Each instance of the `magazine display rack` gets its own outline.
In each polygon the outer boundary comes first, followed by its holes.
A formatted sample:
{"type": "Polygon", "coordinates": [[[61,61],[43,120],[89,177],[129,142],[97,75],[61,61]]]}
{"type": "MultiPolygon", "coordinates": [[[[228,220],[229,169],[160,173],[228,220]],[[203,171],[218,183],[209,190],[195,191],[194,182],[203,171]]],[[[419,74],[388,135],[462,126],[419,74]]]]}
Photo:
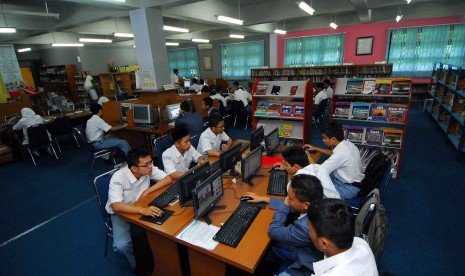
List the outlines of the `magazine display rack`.
{"type": "Polygon", "coordinates": [[[391,160],[393,165],[391,173],[395,179],[399,174],[399,168],[403,144],[405,138],[409,112],[411,95],[411,79],[407,78],[340,78],[336,80],[335,91],[331,105],[331,120],[335,120],[339,122],[343,125],[345,137],[359,147],[364,165],[368,164],[371,159],[378,150],[382,150],[391,160]]]}
{"type": "Polygon", "coordinates": [[[261,81],[257,80],[253,85],[252,90],[253,99],[252,100],[252,112],[253,116],[252,123],[254,129],[258,126],[263,126],[265,131],[265,135],[278,127],[280,138],[293,140],[297,143],[311,143],[312,133],[313,92],[313,85],[311,81],[261,81]]]}
{"type": "Polygon", "coordinates": [[[457,158],[460,158],[464,151],[465,141],[465,135],[463,131],[463,127],[465,123],[465,69],[454,65],[439,63],[435,63],[433,70],[429,92],[433,99],[425,106],[428,112],[446,134],[451,142],[457,150],[457,158]]]}

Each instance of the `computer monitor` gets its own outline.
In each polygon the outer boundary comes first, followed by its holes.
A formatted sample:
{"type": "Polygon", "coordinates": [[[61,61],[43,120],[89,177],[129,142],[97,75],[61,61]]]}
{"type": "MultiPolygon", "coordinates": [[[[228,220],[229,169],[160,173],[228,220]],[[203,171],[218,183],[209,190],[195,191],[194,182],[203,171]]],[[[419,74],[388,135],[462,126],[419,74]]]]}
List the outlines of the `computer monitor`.
{"type": "Polygon", "coordinates": [[[132,108],[134,113],[134,123],[139,124],[148,124],[153,125],[157,123],[158,123],[158,115],[154,108],[149,104],[132,104],[132,108]]]}
{"type": "Polygon", "coordinates": [[[179,115],[180,107],[180,103],[176,104],[174,104],[166,105],[166,109],[167,115],[169,120],[175,120],[179,115]]]}
{"type": "Polygon", "coordinates": [[[268,155],[272,155],[279,145],[279,132],[278,128],[276,128],[267,135],[265,137],[265,146],[267,154],[268,155]]]}
{"type": "Polygon", "coordinates": [[[192,169],[184,174],[182,177],[177,180],[178,188],[179,202],[181,206],[192,206],[192,190],[200,184],[210,176],[210,164],[206,161],[205,163],[192,169]]]}
{"type": "Polygon", "coordinates": [[[189,88],[190,86],[190,80],[184,80],[184,88],[189,88]]]}
{"type": "Polygon", "coordinates": [[[242,158],[242,143],[239,143],[224,152],[220,155],[220,162],[221,170],[223,173],[229,170],[230,170],[230,176],[234,176],[238,175],[237,171],[234,168],[237,162],[239,162],[242,158]]]}
{"type": "Polygon", "coordinates": [[[260,147],[260,145],[264,138],[264,130],[263,126],[259,126],[251,133],[250,146],[250,152],[258,147],[260,147]]]}
{"type": "Polygon", "coordinates": [[[121,110],[121,114],[122,120],[126,122],[127,121],[127,117],[126,113],[130,108],[131,110],[132,104],[130,103],[121,103],[120,106],[121,110]]]}
{"type": "Polygon", "coordinates": [[[222,174],[221,170],[217,170],[219,171],[213,172],[211,176],[198,186],[192,191],[194,212],[196,220],[204,219],[208,224],[211,224],[211,221],[208,217],[208,213],[213,209],[224,209],[226,206],[215,206],[215,204],[223,195],[223,191],[222,174]]]}
{"type": "Polygon", "coordinates": [[[241,166],[242,182],[249,184],[251,186],[253,186],[253,183],[252,183],[250,178],[262,176],[255,173],[261,168],[262,164],[262,150],[261,148],[257,148],[249,153],[241,162],[241,166]]]}

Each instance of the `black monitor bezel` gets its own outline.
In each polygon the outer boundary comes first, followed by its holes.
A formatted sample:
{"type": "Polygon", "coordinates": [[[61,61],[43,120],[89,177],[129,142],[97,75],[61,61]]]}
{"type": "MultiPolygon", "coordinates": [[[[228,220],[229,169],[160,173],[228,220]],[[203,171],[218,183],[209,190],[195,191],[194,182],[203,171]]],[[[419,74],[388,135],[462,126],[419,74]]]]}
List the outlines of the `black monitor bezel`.
{"type": "Polygon", "coordinates": [[[250,151],[255,150],[260,144],[263,140],[265,136],[264,128],[263,126],[259,126],[251,133],[250,144],[250,151]],[[258,138],[262,137],[261,138],[261,139],[258,138]],[[260,141],[257,141],[258,140],[260,141]]]}
{"type": "Polygon", "coordinates": [[[223,173],[229,170],[234,168],[236,163],[242,160],[242,143],[238,143],[227,150],[220,155],[220,166],[223,173]],[[239,158],[235,163],[234,165],[229,164],[229,166],[227,166],[224,164],[227,160],[226,159],[227,156],[232,153],[233,152],[239,156],[239,158]]]}
{"type": "MultiPolygon", "coordinates": [[[[213,172],[206,180],[199,185],[192,191],[193,203],[194,212],[194,216],[196,220],[199,220],[211,211],[216,203],[223,197],[224,193],[224,188],[222,178],[222,171],[220,170],[216,170],[218,171],[213,172]],[[220,178],[222,188],[221,189],[221,194],[201,213],[200,214],[198,210],[199,208],[199,201],[197,196],[198,194],[198,190],[202,189],[204,186],[208,185],[212,185],[213,180],[217,179],[215,178],[220,178]]],[[[211,191],[213,192],[213,187],[212,187],[211,191]]]]}
{"type": "Polygon", "coordinates": [[[265,139],[265,147],[267,154],[268,155],[269,155],[273,154],[275,150],[276,150],[279,145],[279,128],[276,128],[270,132],[266,135],[265,136],[264,141],[265,139]],[[274,149],[269,150],[269,139],[276,131],[278,138],[278,143],[274,149]]]}
{"type": "Polygon", "coordinates": [[[259,171],[262,166],[262,159],[260,158],[260,166],[253,172],[248,175],[248,177],[245,177],[245,169],[248,164],[249,158],[255,154],[256,154],[257,151],[260,151],[260,157],[262,149],[260,148],[258,148],[254,150],[249,152],[246,157],[244,157],[241,161],[241,169],[242,181],[245,182],[246,182],[255,175],[257,171],[259,171]]]}
{"type": "Polygon", "coordinates": [[[193,178],[197,179],[196,175],[200,176],[204,174],[207,176],[202,180],[202,182],[209,177],[210,173],[210,164],[206,161],[203,165],[197,166],[193,168],[182,176],[177,180],[178,188],[179,204],[182,206],[188,206],[191,204],[187,204],[192,200],[192,191],[195,187],[193,187],[191,182],[193,178]],[[183,187],[188,185],[191,187],[183,187]]]}

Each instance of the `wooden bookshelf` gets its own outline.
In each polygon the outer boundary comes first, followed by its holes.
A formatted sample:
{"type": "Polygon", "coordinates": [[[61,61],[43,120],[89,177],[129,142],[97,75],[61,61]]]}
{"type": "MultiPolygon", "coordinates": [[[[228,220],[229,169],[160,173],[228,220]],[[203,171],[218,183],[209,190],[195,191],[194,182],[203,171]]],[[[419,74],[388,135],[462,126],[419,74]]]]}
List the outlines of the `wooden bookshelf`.
{"type": "Polygon", "coordinates": [[[75,81],[74,76],[76,70],[75,65],[71,64],[66,65],[48,66],[43,66],[39,68],[39,72],[40,82],[43,87],[45,92],[54,92],[59,95],[63,95],[69,100],[75,102],[79,102],[79,98],[77,93],[75,81]]]}
{"type": "Polygon", "coordinates": [[[125,91],[131,96],[135,88],[135,72],[133,71],[131,72],[105,73],[99,74],[100,86],[102,90],[103,95],[109,98],[113,97],[118,85],[120,85],[123,89],[125,91]]]}

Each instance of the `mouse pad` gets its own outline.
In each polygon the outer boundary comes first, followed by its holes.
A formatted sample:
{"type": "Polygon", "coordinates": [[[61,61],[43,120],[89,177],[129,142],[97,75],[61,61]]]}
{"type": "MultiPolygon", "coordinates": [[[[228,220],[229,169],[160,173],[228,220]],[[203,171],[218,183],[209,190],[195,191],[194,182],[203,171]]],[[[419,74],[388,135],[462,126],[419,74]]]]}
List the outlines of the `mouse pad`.
{"type": "Polygon", "coordinates": [[[239,204],[250,204],[255,206],[259,206],[261,209],[265,209],[267,204],[268,203],[262,202],[256,203],[246,202],[242,202],[239,204]]]}
{"type": "Polygon", "coordinates": [[[161,225],[175,212],[171,210],[167,210],[163,209],[164,215],[161,217],[157,217],[145,216],[141,216],[140,219],[141,220],[161,225]]]}

